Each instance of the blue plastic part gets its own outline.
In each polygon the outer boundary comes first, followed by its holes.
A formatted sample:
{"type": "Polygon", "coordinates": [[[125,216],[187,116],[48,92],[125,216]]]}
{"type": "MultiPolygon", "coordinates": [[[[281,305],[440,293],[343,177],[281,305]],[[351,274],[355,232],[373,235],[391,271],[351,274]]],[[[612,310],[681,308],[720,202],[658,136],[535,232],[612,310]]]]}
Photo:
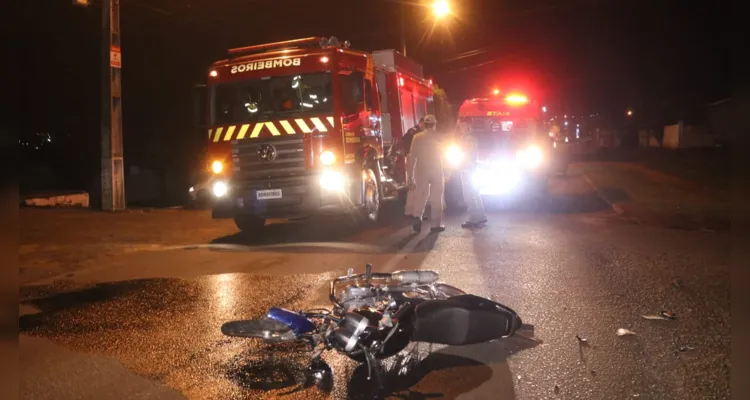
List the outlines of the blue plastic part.
{"type": "Polygon", "coordinates": [[[268,318],[276,320],[285,324],[296,334],[308,333],[315,330],[315,325],[310,320],[296,312],[280,308],[273,307],[269,309],[267,316],[268,318]]]}

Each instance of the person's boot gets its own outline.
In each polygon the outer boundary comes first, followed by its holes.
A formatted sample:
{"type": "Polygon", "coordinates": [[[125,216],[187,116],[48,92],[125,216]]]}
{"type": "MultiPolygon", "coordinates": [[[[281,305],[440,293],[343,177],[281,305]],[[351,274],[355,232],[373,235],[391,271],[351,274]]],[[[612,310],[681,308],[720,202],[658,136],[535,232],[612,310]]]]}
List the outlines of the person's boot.
{"type": "Polygon", "coordinates": [[[475,222],[469,221],[467,221],[461,225],[463,229],[464,228],[474,228],[483,226],[487,221],[488,220],[484,219],[483,220],[475,222]]]}
{"type": "Polygon", "coordinates": [[[418,233],[421,232],[422,226],[422,222],[421,218],[418,218],[418,217],[414,219],[413,228],[414,232],[418,233]]]}

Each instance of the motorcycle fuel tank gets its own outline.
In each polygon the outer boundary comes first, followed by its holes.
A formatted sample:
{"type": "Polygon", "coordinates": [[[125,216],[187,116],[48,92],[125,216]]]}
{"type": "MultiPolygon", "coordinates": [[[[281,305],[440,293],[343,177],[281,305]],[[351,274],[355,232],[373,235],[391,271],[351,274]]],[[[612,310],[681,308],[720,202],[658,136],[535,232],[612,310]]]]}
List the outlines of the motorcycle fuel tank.
{"type": "Polygon", "coordinates": [[[305,317],[292,311],[274,307],[269,309],[267,316],[269,318],[284,323],[293,331],[297,334],[307,333],[312,332],[315,328],[314,324],[305,317]]]}
{"type": "Polygon", "coordinates": [[[522,325],[521,319],[512,309],[487,299],[468,294],[456,296],[443,300],[429,300],[417,305],[414,311],[414,331],[411,340],[431,343],[451,345],[465,345],[485,342],[510,336],[522,325]]]}

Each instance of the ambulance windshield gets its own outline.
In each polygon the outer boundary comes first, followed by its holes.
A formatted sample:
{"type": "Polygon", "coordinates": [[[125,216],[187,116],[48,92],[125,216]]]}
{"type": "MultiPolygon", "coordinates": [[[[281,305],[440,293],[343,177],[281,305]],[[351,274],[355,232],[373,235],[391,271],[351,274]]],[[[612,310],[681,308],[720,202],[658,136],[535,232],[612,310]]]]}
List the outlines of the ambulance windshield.
{"type": "Polygon", "coordinates": [[[533,119],[522,119],[514,120],[504,117],[460,117],[459,122],[463,127],[464,130],[470,130],[477,139],[480,146],[491,146],[499,144],[527,141],[533,137],[535,123],[533,119]]]}
{"type": "Polygon", "coordinates": [[[261,78],[221,84],[214,86],[212,92],[211,123],[215,125],[234,124],[259,120],[265,120],[277,115],[298,115],[313,112],[329,112],[333,110],[332,98],[331,77],[329,73],[314,73],[310,74],[295,75],[261,78]]]}

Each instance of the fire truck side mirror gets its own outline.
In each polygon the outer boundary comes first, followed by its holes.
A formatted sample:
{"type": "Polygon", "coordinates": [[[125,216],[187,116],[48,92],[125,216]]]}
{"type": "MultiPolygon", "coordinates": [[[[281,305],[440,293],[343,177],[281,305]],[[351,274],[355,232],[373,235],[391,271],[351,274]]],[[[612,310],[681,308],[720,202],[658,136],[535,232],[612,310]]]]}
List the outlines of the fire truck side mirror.
{"type": "Polygon", "coordinates": [[[195,84],[191,90],[191,95],[192,105],[193,123],[196,128],[206,128],[207,124],[206,120],[208,100],[207,95],[207,88],[205,84],[195,84]]]}

